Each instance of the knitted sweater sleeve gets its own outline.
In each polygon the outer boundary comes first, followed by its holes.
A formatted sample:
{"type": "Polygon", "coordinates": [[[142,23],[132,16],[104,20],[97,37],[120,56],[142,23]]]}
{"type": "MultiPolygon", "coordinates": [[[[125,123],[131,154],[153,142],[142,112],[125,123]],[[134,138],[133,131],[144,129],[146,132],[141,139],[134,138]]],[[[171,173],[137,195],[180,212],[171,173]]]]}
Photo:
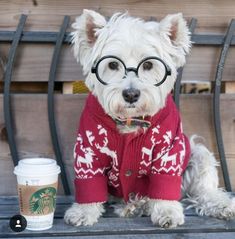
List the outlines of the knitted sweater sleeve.
{"type": "Polygon", "coordinates": [[[100,155],[100,151],[99,149],[101,144],[99,140],[103,139],[96,131],[100,130],[94,122],[91,122],[91,124],[87,124],[87,120],[89,123],[89,119],[86,118],[86,124],[82,117],[80,123],[80,128],[78,133],[76,143],[74,147],[74,155],[75,161],[74,166],[76,177],[74,181],[75,187],[75,198],[76,202],[81,203],[86,203],[103,202],[107,201],[107,178],[105,174],[105,171],[108,166],[108,161],[104,154],[100,155]]]}
{"type": "Polygon", "coordinates": [[[171,135],[170,131],[167,131],[165,137],[164,136],[165,141],[162,148],[160,152],[157,149],[157,145],[153,157],[153,161],[151,169],[149,193],[148,194],[151,199],[174,200],[179,200],[181,197],[181,192],[182,174],[186,167],[188,163],[190,151],[188,139],[186,137],[182,132],[182,128],[180,123],[175,136],[171,141],[171,135]]]}

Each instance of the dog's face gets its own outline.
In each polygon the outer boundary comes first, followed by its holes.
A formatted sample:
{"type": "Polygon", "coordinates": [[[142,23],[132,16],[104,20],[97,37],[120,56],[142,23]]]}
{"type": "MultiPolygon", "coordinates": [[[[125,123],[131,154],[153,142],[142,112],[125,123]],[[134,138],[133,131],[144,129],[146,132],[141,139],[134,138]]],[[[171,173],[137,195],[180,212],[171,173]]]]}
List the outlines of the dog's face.
{"type": "Polygon", "coordinates": [[[73,34],[74,54],[77,60],[82,64],[84,73],[87,75],[86,84],[94,95],[96,95],[105,112],[114,118],[118,118],[125,119],[134,117],[151,116],[158,112],[164,106],[166,97],[172,89],[177,75],[177,68],[184,65],[185,61],[185,56],[188,52],[190,47],[190,40],[189,33],[186,23],[181,14],[169,15],[159,22],[146,22],[140,19],[131,17],[126,14],[116,14],[112,16],[108,22],[101,15],[96,12],[85,9],[83,13],[72,25],[75,30],[73,34]]]}

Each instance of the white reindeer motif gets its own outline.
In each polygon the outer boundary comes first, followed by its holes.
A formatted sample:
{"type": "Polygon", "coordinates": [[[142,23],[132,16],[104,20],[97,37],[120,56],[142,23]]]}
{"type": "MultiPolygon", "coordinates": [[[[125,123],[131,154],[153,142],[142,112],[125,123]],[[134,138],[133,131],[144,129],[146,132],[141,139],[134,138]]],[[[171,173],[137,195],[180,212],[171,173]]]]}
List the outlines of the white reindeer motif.
{"type": "Polygon", "coordinates": [[[168,143],[166,144],[170,145],[170,142],[172,138],[172,132],[170,131],[165,131],[167,132],[163,135],[164,141],[164,143],[168,143]]]}
{"type": "Polygon", "coordinates": [[[152,153],[156,143],[156,140],[154,136],[152,134],[151,139],[152,145],[150,149],[145,147],[142,148],[142,159],[144,159],[144,155],[147,155],[148,157],[148,162],[150,162],[152,157],[152,153]]]}
{"type": "Polygon", "coordinates": [[[168,162],[172,162],[172,165],[176,165],[176,162],[177,154],[169,155],[169,152],[165,153],[161,158],[161,167],[165,167],[167,163],[168,162]]]}
{"type": "Polygon", "coordinates": [[[83,157],[79,155],[77,155],[76,161],[78,166],[81,167],[81,163],[85,163],[88,168],[92,168],[93,156],[95,156],[95,155],[92,149],[88,147],[87,149],[86,147],[86,152],[84,152],[84,156],[86,157],[83,157]]]}
{"type": "Polygon", "coordinates": [[[152,130],[152,135],[150,141],[151,139],[152,144],[151,148],[142,147],[142,156],[143,162],[142,160],[141,164],[146,164],[146,162],[144,162],[144,156],[147,155],[148,157],[148,161],[147,165],[148,164],[151,162],[153,149],[154,149],[155,145],[161,143],[161,141],[156,142],[156,138],[154,137],[154,133],[157,134],[159,134],[159,130],[160,126],[159,125],[155,127],[152,130]]]}
{"type": "Polygon", "coordinates": [[[154,133],[159,134],[160,125],[155,126],[157,127],[152,128],[152,136],[154,133]]]}
{"type": "Polygon", "coordinates": [[[93,142],[95,139],[95,138],[92,133],[92,132],[87,130],[86,133],[86,135],[88,139],[90,145],[93,146],[93,142]]]}
{"type": "Polygon", "coordinates": [[[105,154],[111,157],[113,161],[113,165],[116,166],[118,166],[117,154],[116,151],[110,150],[108,147],[108,142],[107,133],[106,129],[105,129],[100,125],[98,125],[99,133],[99,135],[104,135],[103,144],[102,146],[97,143],[95,145],[96,147],[100,152],[105,154]]]}
{"type": "Polygon", "coordinates": [[[79,134],[77,138],[77,143],[75,144],[74,151],[74,157],[79,168],[82,165],[80,164],[85,163],[88,168],[92,168],[93,156],[95,156],[95,155],[93,151],[90,147],[84,147],[83,144],[83,140],[80,134],[79,134]],[[80,155],[78,153],[77,155],[75,150],[78,145],[83,153],[84,153],[84,157],[83,157],[80,155]]]}

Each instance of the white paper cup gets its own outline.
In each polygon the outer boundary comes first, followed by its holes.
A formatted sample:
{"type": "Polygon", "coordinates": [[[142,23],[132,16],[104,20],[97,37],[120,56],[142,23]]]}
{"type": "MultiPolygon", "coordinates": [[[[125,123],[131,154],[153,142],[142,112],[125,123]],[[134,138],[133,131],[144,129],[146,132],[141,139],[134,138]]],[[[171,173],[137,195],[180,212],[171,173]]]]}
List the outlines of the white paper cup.
{"type": "Polygon", "coordinates": [[[56,195],[58,180],[58,175],[60,172],[60,168],[57,164],[55,160],[47,158],[29,158],[20,160],[17,166],[15,167],[14,172],[17,176],[18,190],[20,213],[25,217],[27,221],[27,225],[26,229],[31,230],[44,230],[48,229],[52,227],[56,202],[56,195]]]}

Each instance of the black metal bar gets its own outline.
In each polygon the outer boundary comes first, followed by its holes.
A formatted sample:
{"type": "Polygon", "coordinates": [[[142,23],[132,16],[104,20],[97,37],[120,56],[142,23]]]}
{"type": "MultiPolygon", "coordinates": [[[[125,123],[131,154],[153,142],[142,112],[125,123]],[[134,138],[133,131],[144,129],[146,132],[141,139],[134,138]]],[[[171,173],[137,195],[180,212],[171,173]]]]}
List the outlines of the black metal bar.
{"type": "Polygon", "coordinates": [[[219,152],[223,176],[226,190],[228,191],[232,191],[229,175],[226,160],[223,141],[221,126],[220,113],[220,101],[221,83],[224,66],[227,55],[232,38],[233,35],[232,35],[235,30],[235,21],[233,18],[227,31],[220,57],[219,62],[217,68],[215,79],[215,84],[213,102],[213,109],[214,121],[216,137],[218,150],[219,152]]]}
{"type": "Polygon", "coordinates": [[[19,159],[15,138],[14,136],[13,123],[11,107],[10,88],[11,85],[12,71],[17,48],[20,41],[21,36],[27,17],[26,15],[21,15],[18,26],[17,26],[9,53],[4,78],[4,91],[3,89],[4,96],[3,101],[4,101],[3,105],[4,109],[4,119],[5,121],[8,140],[10,150],[12,158],[15,167],[18,163],[19,159]]]}
{"type": "MultiPolygon", "coordinates": [[[[221,35],[207,34],[193,34],[191,39],[194,44],[197,45],[210,45],[219,46],[223,45],[224,41],[225,35],[221,35]]],[[[231,44],[229,45],[234,46],[235,44],[235,35],[233,35],[232,37],[231,44]]]]}
{"type": "MultiPolygon", "coordinates": [[[[29,31],[31,32],[24,31],[22,34],[21,42],[32,43],[55,43],[57,40],[58,33],[56,32],[47,32],[33,31],[29,31]]],[[[13,40],[14,36],[14,32],[10,31],[0,31],[0,42],[10,42],[13,40]]],[[[63,43],[70,43],[71,41],[71,33],[69,32],[67,33],[65,33],[65,35],[63,39],[63,43]]]]}
{"type": "MultiPolygon", "coordinates": [[[[177,107],[178,109],[179,107],[179,100],[181,84],[182,77],[183,71],[183,67],[181,67],[178,69],[178,73],[174,88],[174,100],[177,107]]],[[[191,34],[193,34],[197,24],[197,20],[194,18],[192,18],[190,22],[189,28],[189,32],[190,30],[191,34]]]]}
{"type": "MultiPolygon", "coordinates": [[[[32,43],[55,43],[57,39],[57,32],[49,32],[33,31],[27,32],[29,31],[23,31],[21,39],[21,42],[32,43]]],[[[193,34],[191,38],[191,40],[193,43],[193,45],[207,45],[222,46],[224,41],[224,35],[206,34],[193,34]]],[[[0,42],[12,42],[14,38],[14,31],[0,31],[0,42]]],[[[71,41],[71,37],[70,32],[66,32],[63,41],[63,43],[70,43],[71,41]]],[[[233,35],[230,46],[234,46],[235,44],[235,35],[233,35]]]]}
{"type": "Polygon", "coordinates": [[[48,112],[49,122],[51,137],[55,154],[56,155],[56,159],[58,163],[61,168],[61,177],[64,190],[64,191],[66,195],[70,195],[71,193],[68,182],[65,169],[59,144],[56,125],[54,111],[54,82],[56,75],[56,71],[59,60],[60,51],[61,49],[64,38],[65,32],[70,20],[69,16],[65,16],[62,24],[61,27],[59,34],[57,34],[57,39],[52,59],[49,77],[48,88],[48,112]]]}

